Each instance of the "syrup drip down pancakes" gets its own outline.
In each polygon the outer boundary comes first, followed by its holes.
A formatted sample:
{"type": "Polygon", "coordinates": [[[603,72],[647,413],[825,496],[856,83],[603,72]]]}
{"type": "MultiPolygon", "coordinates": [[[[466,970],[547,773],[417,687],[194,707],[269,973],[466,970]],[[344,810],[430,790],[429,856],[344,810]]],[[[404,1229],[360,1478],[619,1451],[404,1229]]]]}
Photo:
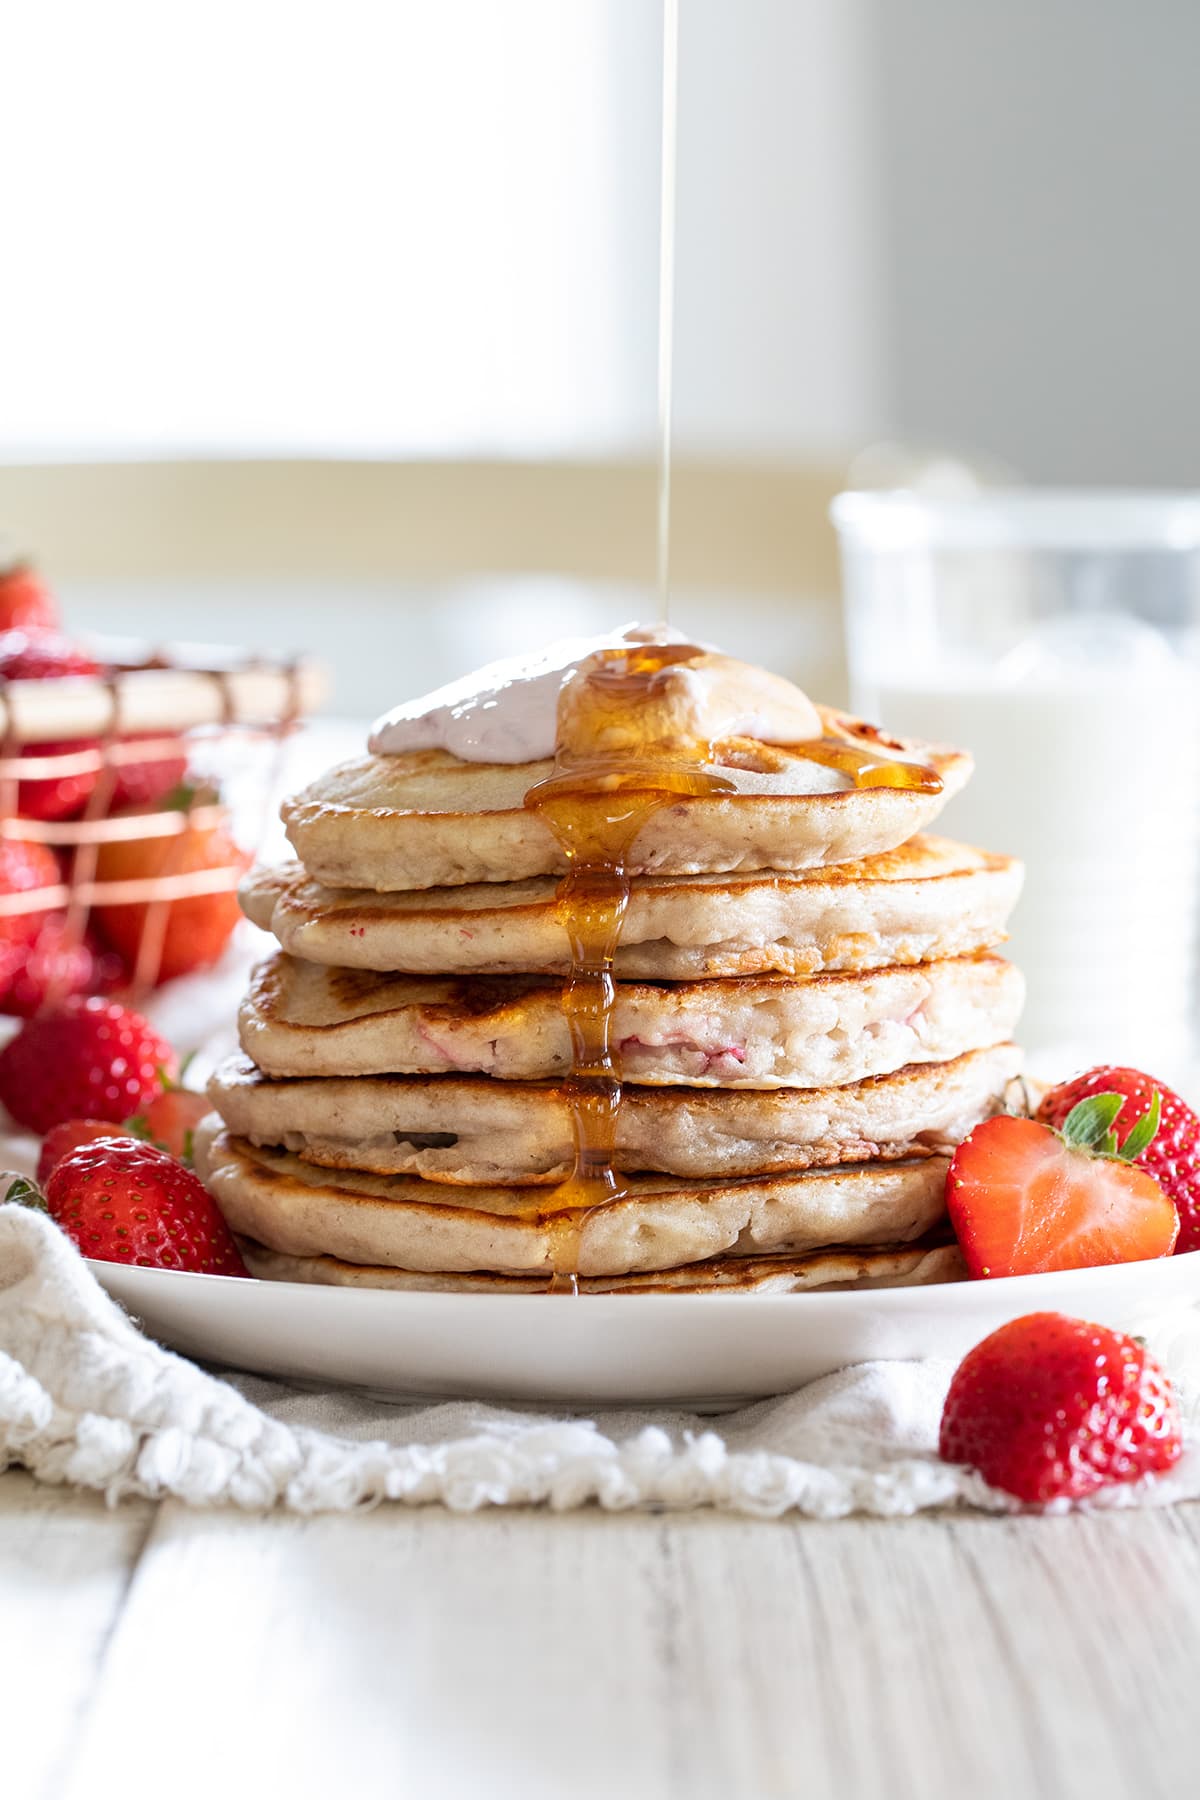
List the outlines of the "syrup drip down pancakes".
{"type": "Polygon", "coordinates": [[[896,737],[811,701],[792,684],[661,631],[628,630],[493,667],[381,719],[364,756],[327,773],[282,808],[297,862],[248,876],[242,906],[279,946],[256,970],[239,1016],[241,1051],[214,1074],[196,1162],[260,1278],[443,1291],[774,1293],[954,1280],[963,1272],[944,1213],[947,1155],[973,1125],[999,1108],[1022,1063],[1013,1038],[1024,992],[1019,972],[996,953],[1021,884],[1016,862],[929,835],[941,807],[972,771],[965,752],[896,737]]]}

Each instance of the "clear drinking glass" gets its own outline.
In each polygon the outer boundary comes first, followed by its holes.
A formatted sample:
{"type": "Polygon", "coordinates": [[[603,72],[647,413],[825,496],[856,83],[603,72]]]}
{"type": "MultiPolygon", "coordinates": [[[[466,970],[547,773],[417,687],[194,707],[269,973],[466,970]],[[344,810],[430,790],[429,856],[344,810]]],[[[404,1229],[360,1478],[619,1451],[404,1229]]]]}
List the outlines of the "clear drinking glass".
{"type": "Polygon", "coordinates": [[[854,709],[892,729],[966,747],[976,755],[976,773],[964,793],[947,805],[937,831],[1024,859],[1027,879],[1007,953],[1024,969],[1030,990],[1021,1034],[1036,1068],[1061,1075],[1071,1066],[1102,1060],[1133,1063],[1186,1085],[1192,1074],[1200,845],[1200,494],[996,490],[959,500],[930,500],[905,492],[845,492],[832,505],[843,561],[849,666],[854,709]]]}

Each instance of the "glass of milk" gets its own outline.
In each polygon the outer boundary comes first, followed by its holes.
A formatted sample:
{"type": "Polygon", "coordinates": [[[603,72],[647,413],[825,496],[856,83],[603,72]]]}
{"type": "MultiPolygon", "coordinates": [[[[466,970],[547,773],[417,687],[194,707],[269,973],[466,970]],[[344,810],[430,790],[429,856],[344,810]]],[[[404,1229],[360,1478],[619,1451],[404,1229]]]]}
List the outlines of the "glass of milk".
{"type": "Polygon", "coordinates": [[[1076,1066],[1107,1060],[1138,1065],[1169,1080],[1193,1086],[1200,839],[1200,494],[996,490],[956,500],[936,500],[901,491],[844,493],[833,504],[843,562],[849,666],[855,711],[896,731],[965,747],[976,756],[976,773],[964,793],[948,805],[936,830],[1025,860],[1026,884],[1007,951],[1027,975],[1029,994],[1022,1032],[1034,1071],[1062,1077],[1076,1066]]]}

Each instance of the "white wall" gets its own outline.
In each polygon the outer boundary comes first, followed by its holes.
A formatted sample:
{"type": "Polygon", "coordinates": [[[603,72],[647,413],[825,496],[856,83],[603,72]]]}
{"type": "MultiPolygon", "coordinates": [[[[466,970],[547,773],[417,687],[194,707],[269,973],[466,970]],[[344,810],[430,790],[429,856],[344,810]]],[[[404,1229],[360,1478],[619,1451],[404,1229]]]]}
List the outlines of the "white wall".
{"type": "MultiPolygon", "coordinates": [[[[867,110],[867,65],[861,0],[681,0],[675,421],[679,443],[688,450],[783,456],[840,450],[879,431],[883,418],[883,328],[867,110]]],[[[628,91],[621,191],[626,196],[625,291],[645,432],[652,428],[655,385],[659,99],[655,82],[628,91]]],[[[660,9],[652,1],[620,12],[618,65],[659,71],[660,9]]]]}
{"type": "MultiPolygon", "coordinates": [[[[8,9],[2,49],[10,79],[0,121],[6,236],[21,247],[22,278],[0,284],[0,455],[84,453],[618,453],[648,446],[655,420],[661,24],[659,0],[343,0],[336,8],[294,0],[43,0],[8,9]]],[[[872,423],[877,396],[855,0],[682,0],[678,420],[683,444],[759,452],[842,444],[872,423]]]]}
{"type": "Polygon", "coordinates": [[[1196,226],[1200,149],[1200,7],[1195,0],[870,0],[869,49],[886,295],[886,410],[900,429],[916,437],[993,451],[1036,480],[1200,484],[1200,234],[1196,226]]]}
{"type": "MultiPolygon", "coordinates": [[[[44,0],[8,9],[3,49],[12,78],[0,116],[7,238],[20,246],[19,278],[0,283],[0,452],[125,449],[619,454],[648,447],[654,433],[661,15],[658,0],[345,0],[337,9],[300,0],[44,0]]],[[[683,449],[770,457],[834,451],[887,432],[993,452],[1038,479],[1200,480],[1196,179],[1200,164],[1200,2],[1180,0],[682,0],[676,422],[683,449]]]]}

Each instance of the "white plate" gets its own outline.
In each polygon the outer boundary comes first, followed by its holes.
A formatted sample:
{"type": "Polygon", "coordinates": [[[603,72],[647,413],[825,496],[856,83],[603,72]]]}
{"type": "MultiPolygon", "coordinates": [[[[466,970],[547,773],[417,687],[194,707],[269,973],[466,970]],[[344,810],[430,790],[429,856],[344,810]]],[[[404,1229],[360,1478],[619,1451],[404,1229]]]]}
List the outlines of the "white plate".
{"type": "Polygon", "coordinates": [[[709,1409],[785,1392],[850,1364],[878,1358],[954,1357],[1004,1322],[1033,1310],[1057,1310],[1119,1328],[1142,1326],[1157,1313],[1200,1298],[1200,1250],[1169,1259],[1050,1274],[916,1288],[774,1296],[718,1295],[557,1296],[405,1293],[255,1281],[91,1263],[97,1278],[154,1337],[175,1350],[210,1363],[312,1383],[355,1386],[399,1399],[465,1397],[583,1404],[649,1403],[709,1409]]]}

